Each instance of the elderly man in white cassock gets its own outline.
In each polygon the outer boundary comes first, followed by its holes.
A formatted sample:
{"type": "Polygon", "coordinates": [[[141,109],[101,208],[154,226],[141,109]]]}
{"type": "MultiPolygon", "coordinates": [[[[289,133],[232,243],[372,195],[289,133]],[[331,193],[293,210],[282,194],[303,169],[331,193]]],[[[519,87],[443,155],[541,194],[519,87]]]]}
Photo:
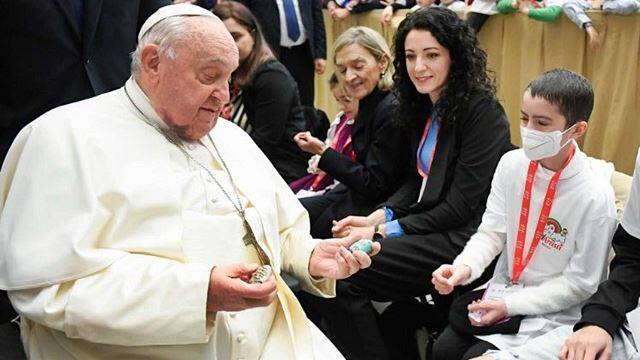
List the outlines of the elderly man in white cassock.
{"type": "MultiPolygon", "coordinates": [[[[371,259],[364,251],[348,252],[351,240],[315,240],[310,237],[308,215],[270,163],[244,131],[217,116],[228,99],[228,79],[238,64],[238,50],[222,22],[209,12],[192,5],[178,4],[159,9],[142,27],[132,62],[132,78],[119,90],[49,111],[26,127],[15,140],[0,173],[0,288],[9,290],[10,300],[21,316],[21,336],[30,359],[124,359],[141,358],[190,359],[342,359],[340,353],[307,318],[298,301],[279,275],[281,270],[295,274],[306,291],[325,297],[334,296],[335,279],[342,279],[370,265],[371,259]],[[265,283],[251,283],[250,277],[260,264],[271,264],[274,273],[265,283]]],[[[378,243],[371,254],[379,252],[378,243]]]]}

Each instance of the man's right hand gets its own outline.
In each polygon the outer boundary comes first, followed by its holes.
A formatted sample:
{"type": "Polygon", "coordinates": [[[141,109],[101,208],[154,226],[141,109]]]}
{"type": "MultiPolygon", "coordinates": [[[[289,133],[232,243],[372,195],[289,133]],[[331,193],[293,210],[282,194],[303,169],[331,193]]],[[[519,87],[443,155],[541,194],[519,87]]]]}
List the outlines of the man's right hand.
{"type": "Polygon", "coordinates": [[[223,265],[217,266],[211,271],[207,301],[207,312],[228,311],[239,311],[251,308],[267,306],[273,302],[277,294],[275,278],[273,275],[264,283],[248,283],[251,276],[257,269],[260,266],[256,264],[247,265],[243,264],[235,264],[231,265],[223,265]]]}
{"type": "Polygon", "coordinates": [[[573,333],[566,341],[558,357],[563,360],[606,360],[611,359],[612,353],[612,337],[606,330],[594,325],[588,325],[573,333]]]}
{"type": "Polygon", "coordinates": [[[465,282],[471,275],[471,269],[466,265],[452,265],[446,264],[441,266],[433,272],[432,282],[436,290],[442,295],[446,295],[451,293],[455,287],[465,282]]]}

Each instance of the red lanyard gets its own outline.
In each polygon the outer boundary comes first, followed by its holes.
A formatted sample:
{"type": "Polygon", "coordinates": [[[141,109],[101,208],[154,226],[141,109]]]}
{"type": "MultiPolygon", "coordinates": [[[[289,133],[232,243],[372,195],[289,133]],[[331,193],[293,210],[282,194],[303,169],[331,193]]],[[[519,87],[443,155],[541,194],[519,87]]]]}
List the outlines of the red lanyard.
{"type": "Polygon", "coordinates": [[[559,170],[553,176],[549,183],[533,238],[525,260],[523,261],[524,243],[525,243],[532,190],[536,172],[539,164],[535,161],[530,162],[526,179],[521,208],[520,219],[514,256],[512,275],[512,284],[517,283],[524,270],[529,263],[541,239],[553,204],[557,186],[561,173],[574,156],[575,150],[574,146],[568,158],[559,170]]]}

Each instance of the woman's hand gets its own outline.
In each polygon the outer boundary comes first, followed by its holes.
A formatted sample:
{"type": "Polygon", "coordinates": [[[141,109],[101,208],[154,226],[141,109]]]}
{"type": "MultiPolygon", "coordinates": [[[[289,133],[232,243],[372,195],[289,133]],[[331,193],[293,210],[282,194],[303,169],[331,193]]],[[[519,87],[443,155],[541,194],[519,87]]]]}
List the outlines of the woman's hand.
{"type": "Polygon", "coordinates": [[[352,229],[358,227],[369,227],[373,228],[376,224],[380,224],[385,222],[386,218],[385,211],[381,209],[378,209],[366,217],[362,216],[349,216],[339,221],[333,221],[332,233],[334,237],[339,238],[345,237],[349,235],[352,229]]]}
{"type": "Polygon", "coordinates": [[[326,144],[317,138],[313,137],[309,132],[300,132],[294,136],[294,140],[300,149],[306,152],[311,153],[317,155],[322,155],[327,148],[326,144]]]}

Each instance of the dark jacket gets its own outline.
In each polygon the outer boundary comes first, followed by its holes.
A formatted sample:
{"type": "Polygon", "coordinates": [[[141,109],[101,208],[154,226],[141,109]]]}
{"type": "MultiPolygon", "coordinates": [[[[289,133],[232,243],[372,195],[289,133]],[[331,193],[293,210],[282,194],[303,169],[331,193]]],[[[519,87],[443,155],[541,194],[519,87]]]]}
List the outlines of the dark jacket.
{"type": "MultiPolygon", "coordinates": [[[[130,75],[130,53],[136,48],[138,31],[146,19],[161,6],[170,4],[170,0],[84,0],[83,26],[81,30],[71,0],[10,0],[0,2],[0,33],[4,34],[0,39],[0,47],[3,51],[0,62],[0,164],[4,159],[10,146],[18,132],[29,123],[47,111],[61,105],[91,97],[121,87],[130,75]]],[[[16,315],[11,308],[5,292],[0,291],[0,324],[16,315]]]]}
{"type": "Polygon", "coordinates": [[[331,219],[338,220],[349,215],[368,215],[381,202],[389,196],[397,189],[402,173],[409,160],[409,153],[406,141],[401,130],[392,120],[393,96],[390,92],[381,91],[376,88],[373,92],[359,102],[359,111],[352,128],[352,144],[356,157],[355,162],[343,154],[339,153],[332,149],[327,149],[320,158],[318,167],[342,183],[331,192],[337,192],[345,191],[346,195],[329,207],[320,219],[323,230],[316,233],[330,236],[331,219]]]}
{"type": "Polygon", "coordinates": [[[130,54],[136,47],[138,30],[149,15],[163,5],[169,4],[170,0],[85,0],[83,26],[81,30],[71,0],[12,0],[0,2],[0,33],[4,34],[0,39],[0,47],[3,51],[0,61],[0,140],[0,161],[2,161],[15,137],[22,128],[45,112],[55,107],[110,91],[122,86],[130,74],[130,54]]]}
{"type": "Polygon", "coordinates": [[[257,68],[251,85],[243,89],[243,101],[248,121],[253,129],[250,135],[254,141],[266,155],[287,183],[306,175],[308,155],[298,148],[293,139],[296,134],[307,130],[306,122],[299,99],[296,82],[285,67],[276,60],[268,60],[257,68]]]}
{"type": "MultiPolygon", "coordinates": [[[[304,30],[309,43],[313,59],[326,58],[326,38],[324,22],[322,11],[322,0],[298,0],[300,14],[304,30]]],[[[281,33],[279,11],[275,0],[236,0],[249,8],[260,23],[263,34],[266,40],[272,49],[277,55],[279,54],[281,33]]]]}
{"type": "Polygon", "coordinates": [[[627,232],[622,225],[619,225],[613,239],[613,247],[615,251],[615,257],[611,263],[609,278],[600,285],[596,293],[590,297],[582,309],[582,317],[576,325],[575,330],[587,325],[595,325],[604,329],[613,337],[617,330],[624,323],[627,313],[637,307],[640,294],[640,248],[637,244],[640,240],[627,232]]]}
{"type": "Polygon", "coordinates": [[[494,172],[499,160],[504,153],[512,148],[509,132],[509,123],[502,107],[499,103],[484,96],[477,94],[471,96],[466,107],[458,114],[456,122],[443,125],[440,131],[431,170],[421,201],[417,202],[423,178],[416,171],[416,154],[426,121],[428,115],[427,111],[419,115],[419,128],[408,129],[407,139],[411,147],[412,157],[402,185],[385,204],[393,210],[405,234],[447,233],[454,244],[462,248],[479,225],[484,212],[494,172]]]}

